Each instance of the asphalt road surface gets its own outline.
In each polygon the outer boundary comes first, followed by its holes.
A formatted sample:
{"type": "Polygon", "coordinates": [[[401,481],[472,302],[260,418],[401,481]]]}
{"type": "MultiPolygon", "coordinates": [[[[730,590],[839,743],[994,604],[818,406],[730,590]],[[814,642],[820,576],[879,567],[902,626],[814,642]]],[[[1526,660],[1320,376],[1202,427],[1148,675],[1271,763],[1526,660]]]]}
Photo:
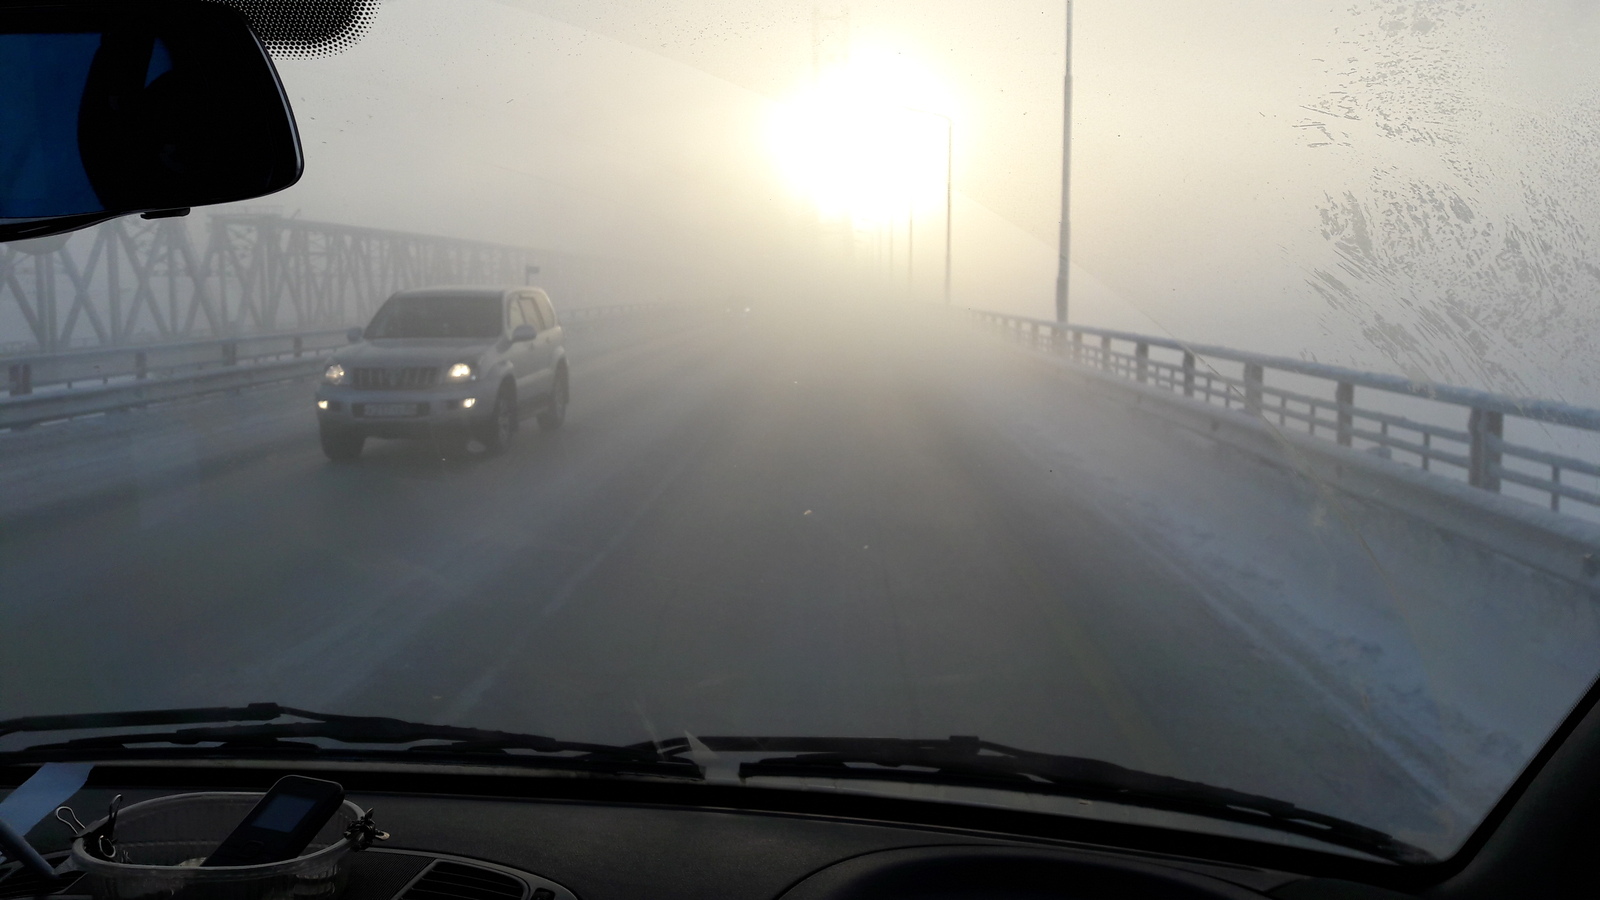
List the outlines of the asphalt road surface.
{"type": "Polygon", "coordinates": [[[1057,442],[1102,440],[1110,415],[1125,428],[1153,428],[1080,397],[975,335],[964,341],[878,322],[758,313],[677,324],[595,326],[572,336],[573,400],[565,429],[541,435],[531,421],[503,455],[443,462],[417,444],[373,441],[358,465],[329,464],[319,451],[306,383],[0,436],[6,507],[0,539],[0,715],[276,701],[317,709],[526,730],[563,738],[628,741],[685,734],[976,736],[1035,750],[1078,754],[1267,794],[1402,832],[1437,830],[1445,801],[1375,726],[1235,617],[1221,613],[1208,587],[1109,508],[1087,481],[1028,448],[1015,420],[1048,412],[1071,424],[1057,442]]]}

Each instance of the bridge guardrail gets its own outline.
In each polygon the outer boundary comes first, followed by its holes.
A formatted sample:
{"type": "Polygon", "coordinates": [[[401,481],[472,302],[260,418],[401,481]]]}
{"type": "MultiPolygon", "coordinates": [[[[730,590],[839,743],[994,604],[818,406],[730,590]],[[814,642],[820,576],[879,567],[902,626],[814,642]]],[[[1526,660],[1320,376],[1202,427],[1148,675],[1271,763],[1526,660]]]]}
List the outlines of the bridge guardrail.
{"type": "Polygon", "coordinates": [[[1563,482],[1564,473],[1600,478],[1600,462],[1506,440],[1505,427],[1508,417],[1600,435],[1600,411],[1547,400],[1521,399],[1477,390],[1415,381],[1402,377],[1126,332],[971,309],[969,315],[1024,345],[1118,378],[1166,391],[1201,404],[1216,405],[1347,447],[1358,445],[1386,458],[1432,472],[1437,464],[1464,472],[1468,485],[1498,494],[1505,483],[1517,484],[1547,498],[1550,510],[1561,513],[1563,499],[1600,511],[1600,493],[1563,482]],[[1437,409],[1449,410],[1459,425],[1442,424],[1357,403],[1357,388],[1400,397],[1419,398],[1437,409]],[[1268,372],[1297,376],[1326,390],[1320,395],[1267,380],[1268,372]],[[1215,365],[1221,362],[1238,364],[1238,374],[1224,373],[1215,365]],[[1152,348],[1173,353],[1171,360],[1151,356],[1152,348]]]}
{"type": "Polygon", "coordinates": [[[69,389],[95,384],[108,385],[114,380],[160,378],[217,367],[320,354],[345,343],[344,329],[329,329],[169,343],[156,343],[115,348],[5,357],[8,393],[13,397],[28,396],[41,389],[57,387],[69,389]]]}
{"type": "Polygon", "coordinates": [[[97,414],[201,396],[209,393],[261,386],[314,375],[320,367],[320,357],[216,368],[180,376],[129,381],[117,384],[34,394],[0,402],[0,428],[15,428],[86,415],[97,414]]]}
{"type": "MultiPolygon", "coordinates": [[[[0,429],[24,427],[56,420],[125,409],[224,391],[271,384],[314,374],[327,354],[347,343],[346,328],[259,335],[48,354],[35,354],[0,358],[7,371],[9,396],[0,400],[0,429]]],[[[627,304],[569,309],[559,312],[563,324],[585,323],[599,319],[664,312],[677,307],[667,304],[627,304]]]]}

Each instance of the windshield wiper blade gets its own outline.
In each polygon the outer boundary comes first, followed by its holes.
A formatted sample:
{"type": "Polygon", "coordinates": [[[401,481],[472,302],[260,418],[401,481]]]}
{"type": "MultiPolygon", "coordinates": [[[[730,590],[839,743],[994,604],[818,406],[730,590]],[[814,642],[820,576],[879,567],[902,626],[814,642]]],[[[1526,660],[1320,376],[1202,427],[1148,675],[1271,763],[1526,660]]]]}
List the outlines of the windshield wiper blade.
{"type": "Polygon", "coordinates": [[[109,728],[211,723],[234,721],[269,721],[289,714],[276,703],[255,703],[245,706],[192,708],[33,716],[0,720],[0,737],[18,733],[109,728]]]}
{"type": "Polygon", "coordinates": [[[0,721],[0,738],[19,733],[92,730],[194,724],[202,726],[165,731],[121,732],[32,745],[13,751],[0,751],[0,765],[29,762],[105,759],[112,750],[118,760],[145,758],[216,758],[243,754],[358,759],[373,757],[372,745],[412,745],[405,748],[379,751],[389,758],[403,754],[410,761],[434,759],[576,769],[614,773],[648,774],[701,779],[704,773],[693,761],[658,752],[653,745],[615,745],[561,740],[544,736],[477,728],[412,722],[393,718],[320,713],[266,702],[244,706],[29,717],[0,721]],[[313,742],[319,740],[367,747],[329,747],[313,742]],[[275,722],[282,717],[306,721],[275,722]]]}
{"type": "MultiPolygon", "coordinates": [[[[1402,863],[1437,862],[1431,853],[1378,830],[1348,820],[1302,808],[1288,801],[1129,768],[1096,759],[1027,751],[971,737],[930,740],[886,738],[740,737],[697,737],[697,741],[712,752],[789,754],[740,763],[738,773],[741,781],[756,777],[830,778],[912,782],[1054,794],[1226,820],[1304,836],[1402,863]]],[[[672,739],[657,744],[664,753],[691,754],[696,750],[687,739],[672,739]]]]}
{"type": "Polygon", "coordinates": [[[1128,768],[1096,759],[1027,751],[971,737],[931,740],[888,738],[768,737],[705,737],[619,745],[566,741],[542,736],[460,726],[435,725],[390,718],[319,713],[270,703],[245,706],[29,717],[0,721],[0,739],[18,733],[199,725],[175,730],[115,733],[0,751],[0,765],[47,761],[155,758],[227,758],[241,755],[373,759],[372,745],[413,745],[381,752],[384,759],[437,760],[705,779],[704,769],[692,758],[700,748],[732,754],[781,754],[739,764],[740,781],[758,777],[830,778],[927,783],[1052,794],[1189,814],[1291,833],[1398,862],[1437,862],[1433,854],[1381,831],[1274,798],[1128,768]],[[314,740],[367,746],[363,748],[326,747],[314,740]],[[278,724],[279,717],[305,720],[278,724]]]}

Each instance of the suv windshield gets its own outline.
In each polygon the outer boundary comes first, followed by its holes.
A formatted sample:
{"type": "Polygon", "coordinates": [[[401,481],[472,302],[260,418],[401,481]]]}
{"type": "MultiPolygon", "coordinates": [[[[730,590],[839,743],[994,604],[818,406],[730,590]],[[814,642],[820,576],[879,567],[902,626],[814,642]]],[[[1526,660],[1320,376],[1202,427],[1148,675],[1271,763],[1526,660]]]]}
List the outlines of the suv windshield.
{"type": "MultiPolygon", "coordinates": [[[[1300,830],[1250,834],[1316,846],[1317,831],[1406,860],[1456,853],[1600,671],[1600,112],[1600,12],[1580,1],[1017,0],[363,0],[347,34],[325,45],[273,45],[305,147],[304,179],[258,202],[114,222],[0,253],[0,718],[273,703],[325,717],[311,738],[350,758],[397,747],[360,735],[381,720],[405,735],[442,733],[429,764],[482,764],[481,755],[683,773],[715,757],[751,785],[813,785],[1083,816],[1133,798],[1174,828],[1248,830],[1251,817],[1300,830]],[[531,339],[486,341],[528,323],[531,339]]],[[[274,718],[210,754],[292,752],[297,732],[274,718]]],[[[111,738],[74,754],[178,752],[111,738]]],[[[74,738],[16,732],[0,748],[46,743],[74,738]]]]}
{"type": "Polygon", "coordinates": [[[432,338],[489,338],[501,336],[503,329],[502,300],[497,296],[409,295],[392,298],[376,314],[365,333],[369,339],[432,338]]]}

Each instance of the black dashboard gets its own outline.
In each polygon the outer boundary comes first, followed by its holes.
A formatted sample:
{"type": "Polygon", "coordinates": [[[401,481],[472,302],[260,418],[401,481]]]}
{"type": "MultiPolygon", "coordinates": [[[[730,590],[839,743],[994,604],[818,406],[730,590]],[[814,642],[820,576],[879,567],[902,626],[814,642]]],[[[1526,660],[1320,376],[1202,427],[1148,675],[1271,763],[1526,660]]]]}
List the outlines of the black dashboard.
{"type": "MultiPolygon", "coordinates": [[[[388,844],[492,861],[555,883],[580,898],[789,898],[812,900],[876,897],[1098,898],[1103,897],[1245,898],[1262,896],[1242,883],[1266,889],[1291,878],[1257,870],[1188,866],[1176,860],[1152,860],[834,819],[728,811],[506,801],[455,802],[424,799],[372,798],[395,837],[388,844]]],[[[534,894],[544,883],[530,878],[528,895],[503,900],[542,900],[534,894]]],[[[361,861],[367,867],[390,865],[381,852],[361,861]]],[[[380,892],[349,895],[350,900],[391,900],[380,892]]],[[[444,900],[433,896],[402,897],[398,900],[444,900]]]]}
{"type": "MultiPolygon", "coordinates": [[[[1103,898],[1257,898],[1299,877],[1252,866],[1232,866],[1162,854],[1144,854],[828,816],[653,804],[352,793],[355,803],[374,809],[375,819],[392,839],[351,857],[349,884],[341,900],[668,900],[709,897],[800,900],[853,900],[857,898],[1056,898],[1076,900],[1103,898]]],[[[29,835],[43,849],[64,850],[66,830],[47,820],[29,835]]],[[[31,896],[23,872],[0,879],[0,899],[31,896]]],[[[110,800],[110,790],[85,790],[78,801],[89,809],[110,800]]],[[[146,799],[171,791],[129,791],[127,801],[146,799]]]]}

